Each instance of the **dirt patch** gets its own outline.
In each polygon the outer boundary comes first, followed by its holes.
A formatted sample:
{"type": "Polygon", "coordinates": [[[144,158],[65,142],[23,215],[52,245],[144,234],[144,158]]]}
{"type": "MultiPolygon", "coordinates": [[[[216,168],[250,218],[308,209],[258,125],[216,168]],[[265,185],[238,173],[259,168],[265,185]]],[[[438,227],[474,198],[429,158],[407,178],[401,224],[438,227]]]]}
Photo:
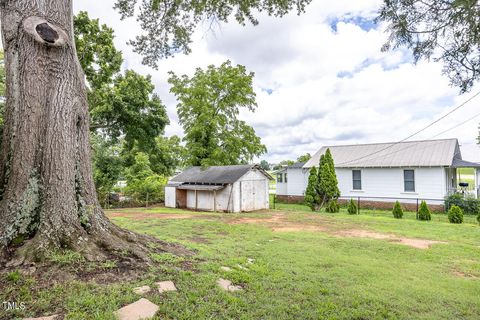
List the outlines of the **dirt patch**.
{"type": "Polygon", "coordinates": [[[431,240],[417,239],[401,238],[397,241],[401,244],[407,245],[415,248],[422,249],[428,249],[434,244],[447,244],[447,242],[431,240]]]}
{"type": "Polygon", "coordinates": [[[230,224],[234,224],[232,225],[241,224],[269,224],[282,222],[286,220],[286,219],[285,215],[281,214],[274,214],[269,217],[263,218],[259,218],[243,217],[231,220],[226,223],[230,224]]]}
{"type": "Polygon", "coordinates": [[[320,226],[302,225],[291,225],[289,226],[283,226],[273,227],[271,228],[273,232],[299,232],[303,231],[320,232],[324,232],[329,231],[325,228],[320,226]]]}
{"type": "Polygon", "coordinates": [[[324,232],[334,236],[345,237],[355,237],[376,239],[381,240],[385,240],[396,243],[405,245],[419,249],[428,249],[434,244],[445,244],[446,242],[440,241],[421,239],[406,238],[397,236],[393,234],[387,234],[361,229],[345,229],[349,226],[341,226],[335,225],[323,218],[316,216],[311,219],[308,224],[302,224],[298,222],[289,220],[287,214],[281,213],[277,213],[264,218],[250,217],[240,217],[227,222],[229,224],[261,224],[271,228],[272,232],[300,232],[304,231],[317,232],[324,232]]]}
{"type": "Polygon", "coordinates": [[[214,216],[199,214],[167,214],[157,213],[135,212],[122,212],[110,212],[106,214],[110,218],[121,217],[130,219],[134,220],[157,219],[211,219],[216,217],[214,216]]]}
{"type": "Polygon", "coordinates": [[[155,213],[135,212],[112,212],[107,214],[108,218],[117,217],[121,217],[128,218],[136,220],[148,219],[152,218],[163,219],[190,219],[194,217],[194,215],[192,214],[161,214],[155,213]]]}
{"type": "Polygon", "coordinates": [[[474,280],[480,279],[478,276],[470,274],[457,270],[452,270],[452,274],[458,277],[469,279],[476,279],[474,280]]]}
{"type": "Polygon", "coordinates": [[[392,239],[394,235],[385,234],[364,230],[358,229],[360,230],[348,230],[340,231],[334,234],[343,237],[359,237],[363,238],[382,239],[392,239]]]}
{"type": "Polygon", "coordinates": [[[189,241],[201,244],[207,244],[212,243],[206,238],[198,236],[193,236],[195,237],[190,237],[186,239],[189,240],[189,241]]]}
{"type": "Polygon", "coordinates": [[[366,230],[352,230],[338,231],[335,235],[343,237],[353,237],[370,238],[375,239],[386,240],[397,243],[413,247],[419,249],[428,249],[434,244],[445,244],[448,242],[421,239],[417,239],[398,237],[394,235],[390,234],[384,234],[366,230]]]}

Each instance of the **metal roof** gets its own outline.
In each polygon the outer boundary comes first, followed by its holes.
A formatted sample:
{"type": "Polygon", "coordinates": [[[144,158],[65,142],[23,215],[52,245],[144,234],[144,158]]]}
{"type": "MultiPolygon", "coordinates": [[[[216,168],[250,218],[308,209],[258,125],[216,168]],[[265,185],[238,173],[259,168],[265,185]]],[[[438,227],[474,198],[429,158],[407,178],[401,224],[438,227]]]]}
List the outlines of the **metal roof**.
{"type": "Polygon", "coordinates": [[[298,162],[294,163],[294,164],[287,167],[288,168],[303,168],[303,166],[307,163],[305,162],[298,162]]]}
{"type": "Polygon", "coordinates": [[[477,163],[464,160],[455,158],[452,165],[453,168],[480,168],[480,163],[477,163]]]}
{"type": "Polygon", "coordinates": [[[454,159],[462,159],[459,146],[457,139],[444,139],[442,140],[434,140],[412,141],[397,143],[387,143],[365,144],[337,146],[326,146],[321,148],[304,166],[304,168],[310,168],[319,164],[320,157],[329,148],[334,159],[335,167],[340,168],[396,167],[436,167],[434,166],[448,167],[452,166],[454,159]]]}
{"type": "Polygon", "coordinates": [[[235,182],[251,170],[257,170],[267,177],[268,179],[273,180],[271,176],[257,165],[234,165],[230,166],[213,166],[204,168],[198,166],[189,168],[171,179],[172,182],[178,182],[198,184],[231,184],[235,182]]]}
{"type": "Polygon", "coordinates": [[[177,189],[184,190],[189,190],[208,191],[216,191],[225,188],[225,185],[208,185],[188,184],[183,184],[179,186],[178,185],[177,189]]]}

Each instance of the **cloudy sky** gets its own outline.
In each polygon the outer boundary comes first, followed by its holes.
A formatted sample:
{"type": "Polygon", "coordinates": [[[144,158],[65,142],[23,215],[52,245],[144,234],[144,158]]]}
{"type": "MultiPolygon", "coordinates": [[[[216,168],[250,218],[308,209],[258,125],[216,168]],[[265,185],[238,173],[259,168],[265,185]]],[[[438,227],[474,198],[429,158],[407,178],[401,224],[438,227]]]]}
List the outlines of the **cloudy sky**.
{"type": "MultiPolygon", "coordinates": [[[[177,121],[175,97],[170,94],[166,73],[171,70],[178,74],[192,74],[196,67],[205,67],[210,64],[218,65],[229,59],[235,64],[244,65],[255,74],[255,88],[259,107],[255,113],[242,113],[241,117],[254,127],[268,149],[268,154],[263,157],[272,162],[294,158],[307,152],[314,153],[323,145],[349,144],[397,141],[420,129],[449,111],[480,90],[480,85],[476,86],[471,93],[460,96],[457,88],[450,87],[448,81],[441,73],[442,65],[431,61],[412,65],[411,55],[404,50],[383,53],[379,50],[387,37],[384,26],[372,23],[382,2],[378,0],[353,1],[349,0],[314,0],[303,15],[292,14],[281,19],[260,16],[260,26],[242,27],[233,22],[227,25],[216,26],[213,31],[202,25],[196,32],[192,46],[193,52],[187,56],[181,54],[161,62],[158,71],[141,65],[141,58],[125,43],[141,32],[135,20],[120,21],[119,16],[112,8],[115,0],[74,0],[75,11],[85,10],[114,29],[116,34],[116,46],[123,51],[125,62],[124,67],[152,76],[157,91],[167,107],[171,122],[166,131],[167,135],[182,135],[182,130],[177,121]]],[[[417,136],[413,140],[436,138],[459,138],[464,159],[480,161],[480,149],[475,145],[480,117],[444,134],[438,134],[468,119],[480,112],[480,96],[447,118],[417,136]]]]}

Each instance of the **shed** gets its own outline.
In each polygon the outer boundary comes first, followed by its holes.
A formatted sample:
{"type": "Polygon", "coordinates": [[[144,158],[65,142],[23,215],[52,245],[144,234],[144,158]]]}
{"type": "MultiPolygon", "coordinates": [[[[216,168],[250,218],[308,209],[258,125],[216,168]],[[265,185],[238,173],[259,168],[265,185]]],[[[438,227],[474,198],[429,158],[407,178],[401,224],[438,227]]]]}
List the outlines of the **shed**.
{"type": "Polygon", "coordinates": [[[179,174],[171,179],[165,188],[165,206],[175,208],[185,208],[204,211],[245,212],[260,210],[269,208],[269,181],[274,179],[258,165],[235,165],[231,166],[213,166],[205,168],[199,167],[192,167],[179,174]]]}

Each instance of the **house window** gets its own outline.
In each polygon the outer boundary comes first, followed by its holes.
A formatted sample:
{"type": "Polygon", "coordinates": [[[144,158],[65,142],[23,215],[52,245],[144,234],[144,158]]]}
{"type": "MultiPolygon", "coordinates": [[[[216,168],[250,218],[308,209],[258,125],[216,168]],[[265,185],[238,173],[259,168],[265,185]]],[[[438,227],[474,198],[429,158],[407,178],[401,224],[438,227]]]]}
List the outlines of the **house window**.
{"type": "Polygon", "coordinates": [[[287,173],[285,173],[284,176],[284,182],[287,183],[287,173]]]}
{"type": "Polygon", "coordinates": [[[353,188],[353,190],[362,190],[361,172],[361,170],[352,170],[353,188]]]}
{"type": "Polygon", "coordinates": [[[283,175],[284,174],[280,173],[278,174],[277,175],[277,182],[279,183],[283,183],[283,175]]]}
{"type": "Polygon", "coordinates": [[[404,191],[407,192],[415,192],[415,174],[414,170],[404,170],[404,191]]]}

